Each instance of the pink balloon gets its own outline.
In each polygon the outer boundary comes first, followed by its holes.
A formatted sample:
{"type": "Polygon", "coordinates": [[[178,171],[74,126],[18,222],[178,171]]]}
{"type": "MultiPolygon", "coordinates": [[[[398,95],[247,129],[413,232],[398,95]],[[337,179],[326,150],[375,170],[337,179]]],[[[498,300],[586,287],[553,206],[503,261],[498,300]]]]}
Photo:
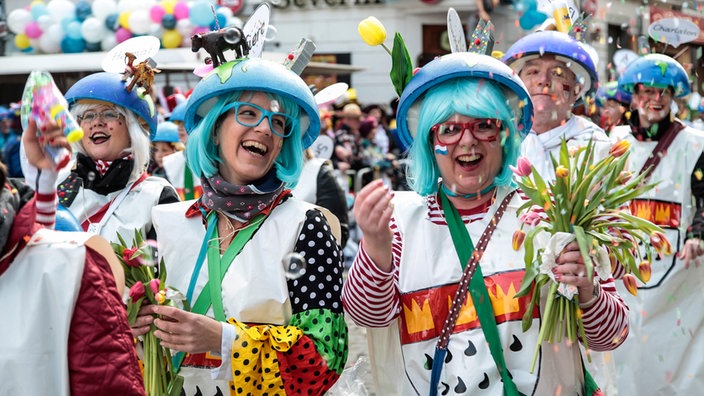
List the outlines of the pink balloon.
{"type": "Polygon", "coordinates": [[[211,31],[210,27],[198,26],[193,29],[193,35],[207,33],[211,31]]]}
{"type": "Polygon", "coordinates": [[[118,44],[132,37],[132,33],[127,29],[123,28],[119,28],[115,33],[115,37],[118,44]]]}
{"type": "Polygon", "coordinates": [[[28,23],[25,28],[25,35],[31,39],[36,39],[42,36],[43,32],[36,21],[35,21],[28,23]]]}
{"type": "Polygon", "coordinates": [[[189,9],[188,4],[184,1],[179,1],[174,7],[174,12],[173,10],[174,15],[178,21],[179,20],[184,19],[189,17],[189,9]]]}
{"type": "Polygon", "coordinates": [[[151,7],[150,12],[150,17],[152,21],[157,23],[161,23],[164,16],[166,12],[162,5],[155,5],[151,7]]]}

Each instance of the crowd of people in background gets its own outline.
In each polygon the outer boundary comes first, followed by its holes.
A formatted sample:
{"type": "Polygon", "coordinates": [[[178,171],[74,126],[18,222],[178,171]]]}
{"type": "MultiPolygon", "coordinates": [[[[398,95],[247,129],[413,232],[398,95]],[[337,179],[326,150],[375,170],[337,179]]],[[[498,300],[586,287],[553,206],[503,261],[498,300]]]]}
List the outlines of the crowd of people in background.
{"type": "MultiPolygon", "coordinates": [[[[704,114],[683,99],[692,92],[686,71],[670,56],[651,54],[642,56],[616,81],[600,81],[594,62],[580,42],[560,31],[538,31],[518,40],[503,57],[469,53],[445,55],[420,68],[401,98],[385,103],[361,103],[353,88],[330,106],[317,106],[311,88],[292,71],[270,61],[249,59],[234,67],[230,79],[204,78],[192,91],[175,93],[160,104],[126,89],[118,74],[96,73],[81,79],[64,94],[86,135],[70,147],[54,128],[38,131],[32,121],[23,135],[18,103],[0,106],[0,138],[3,191],[1,204],[13,215],[0,225],[0,276],[16,257],[36,266],[46,246],[32,237],[40,227],[52,227],[57,204],[69,209],[82,230],[103,239],[65,238],[52,232],[36,234],[51,241],[75,243],[61,251],[81,268],[72,270],[74,296],[93,292],[81,278],[114,276],[119,281],[107,290],[105,299],[114,303],[122,292],[122,274],[105,255],[105,245],[137,229],[159,242],[171,282],[194,299],[207,294],[206,304],[188,313],[174,307],[146,306],[129,329],[125,317],[115,321],[114,357],[134,369],[93,394],[140,387],[134,349],[123,347],[155,327],[162,344],[185,354],[186,395],[227,391],[234,381],[257,393],[240,353],[255,357],[280,376],[256,375],[260,383],[282,391],[324,394],[342,374],[348,349],[343,307],[358,325],[391,331],[373,333],[370,344],[388,370],[379,385],[390,394],[431,393],[451,386],[459,393],[474,393],[466,387],[488,389],[491,395],[583,392],[589,369],[606,394],[691,394],[701,389],[704,367],[697,354],[703,347],[701,296],[704,214],[704,114]],[[521,263],[523,250],[511,250],[511,231],[519,225],[516,210],[526,198],[516,191],[510,167],[522,155],[548,180],[553,179],[551,158],[565,139],[571,146],[595,141],[600,156],[615,142],[626,139],[633,148],[633,166],[662,183],[653,195],[634,197],[633,214],[655,222],[655,208],[639,210],[653,202],[674,209],[663,224],[674,250],[653,263],[654,284],[643,285],[634,299],[617,283],[624,273],[617,264],[597,282],[583,280],[584,260],[574,242],[557,256],[559,276],[576,287],[590,346],[598,353],[591,364],[580,362],[580,348],[565,341],[540,356],[545,371],[538,375],[526,370],[536,340],[521,332],[521,320],[493,323],[496,337],[486,336],[486,323],[454,331],[449,358],[433,363],[431,357],[441,335],[428,333],[410,342],[405,309],[421,293],[436,293],[443,306],[451,296],[444,287],[459,282],[466,258],[457,237],[478,241],[485,282],[497,282],[510,272],[505,257],[521,263]],[[75,161],[67,176],[54,173],[39,150],[44,140],[73,149],[75,161]],[[309,269],[305,278],[289,278],[279,263],[292,251],[302,252],[309,269]],[[259,332],[281,336],[272,356],[264,356],[259,332]],[[322,136],[330,140],[329,154],[315,153],[314,142],[322,136]],[[30,219],[33,226],[19,231],[19,219],[30,219]],[[444,367],[443,382],[430,370],[444,367]],[[218,261],[218,271],[200,264],[218,261]],[[505,351],[517,342],[524,349],[505,351]],[[664,361],[669,370],[653,369],[664,361]],[[27,247],[28,256],[16,254],[27,247]]],[[[69,339],[70,370],[81,364],[79,340],[69,339]]],[[[80,370],[74,378],[57,380],[66,388],[88,390],[80,370]]],[[[110,304],[93,304],[97,314],[110,317],[110,304]]],[[[91,332],[75,324],[77,335],[91,332]]],[[[478,308],[492,316],[490,304],[478,308]]]]}

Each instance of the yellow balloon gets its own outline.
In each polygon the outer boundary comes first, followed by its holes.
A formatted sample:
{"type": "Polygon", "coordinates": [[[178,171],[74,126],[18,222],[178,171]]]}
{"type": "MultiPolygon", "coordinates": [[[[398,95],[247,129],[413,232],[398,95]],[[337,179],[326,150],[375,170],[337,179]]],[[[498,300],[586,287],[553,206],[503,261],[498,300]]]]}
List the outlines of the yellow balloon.
{"type": "Polygon", "coordinates": [[[182,39],[182,35],[175,29],[165,30],[161,38],[163,47],[166,48],[178,48],[181,43],[182,39]]]}
{"type": "Polygon", "coordinates": [[[23,50],[27,48],[31,45],[29,37],[25,34],[24,33],[20,33],[15,36],[14,41],[15,44],[18,49],[23,50]]]}
{"type": "Polygon", "coordinates": [[[174,0],[165,0],[161,2],[161,4],[167,14],[172,14],[173,16],[175,6],[177,2],[174,0]]]}
{"type": "Polygon", "coordinates": [[[35,0],[30,3],[30,8],[35,5],[45,5],[45,2],[40,0],[35,0]]]}
{"type": "Polygon", "coordinates": [[[129,24],[128,20],[131,15],[131,11],[123,11],[119,16],[118,20],[120,26],[128,30],[130,30],[129,24]]]}

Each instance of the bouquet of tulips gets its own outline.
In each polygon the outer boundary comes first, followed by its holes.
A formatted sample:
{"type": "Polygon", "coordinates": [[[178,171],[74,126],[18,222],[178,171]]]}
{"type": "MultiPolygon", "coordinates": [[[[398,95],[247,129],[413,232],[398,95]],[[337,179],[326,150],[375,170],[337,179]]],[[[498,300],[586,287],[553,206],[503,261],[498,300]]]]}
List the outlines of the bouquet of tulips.
{"type": "MultiPolygon", "coordinates": [[[[145,241],[140,231],[136,229],[134,239],[129,247],[118,232],[119,243],[111,243],[114,251],[121,262],[125,273],[125,282],[130,291],[126,299],[129,324],[133,325],[143,304],[157,304],[178,306],[189,311],[187,299],[177,290],[165,287],[166,270],[163,261],[156,265],[157,250],[155,241],[145,241]]],[[[176,396],[181,394],[184,378],[178,375],[173,366],[171,354],[169,349],[161,346],[158,339],[153,334],[155,328],[153,324],[151,330],[143,336],[141,359],[143,364],[143,377],[147,396],[176,396]]]]}
{"type": "Polygon", "coordinates": [[[564,337],[575,343],[580,335],[590,358],[575,287],[557,282],[552,272],[556,252],[549,252],[544,249],[535,250],[533,244],[535,236],[545,231],[553,237],[567,237],[567,241],[576,239],[584,260],[588,279],[593,280],[595,262],[599,276],[609,276],[609,267],[621,262],[627,273],[623,280],[631,294],[636,292],[635,276],[645,283],[650,277],[653,248],[659,252],[667,252],[672,249],[661,228],[648,221],[632,215],[625,209],[628,202],[656,186],[644,183],[646,171],[635,177],[625,169],[630,145],[626,140],[613,145],[605,158],[595,162],[595,143],[591,141],[586,147],[568,147],[563,139],[557,160],[551,156],[555,175],[555,181],[546,181],[524,157],[519,158],[513,170],[523,191],[529,200],[519,210],[522,227],[513,234],[513,246],[517,251],[524,243],[526,272],[518,296],[533,295],[523,320],[524,331],[531,327],[534,307],[541,301],[540,294],[543,287],[549,283],[547,301],[539,334],[539,339],[531,367],[532,373],[542,341],[561,342],[564,337]],[[534,226],[527,234],[522,229],[524,225],[534,226]],[[640,253],[639,244],[647,246],[645,253],[640,253]]]}

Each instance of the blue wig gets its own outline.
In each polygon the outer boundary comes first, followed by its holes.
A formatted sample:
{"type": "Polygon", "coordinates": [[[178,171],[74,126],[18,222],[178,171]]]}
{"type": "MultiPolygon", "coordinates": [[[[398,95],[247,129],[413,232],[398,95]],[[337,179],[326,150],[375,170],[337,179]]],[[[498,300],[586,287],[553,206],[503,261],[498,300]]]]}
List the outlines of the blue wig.
{"type": "MultiPolygon", "coordinates": [[[[218,97],[210,112],[202,119],[190,133],[185,152],[189,168],[199,177],[210,177],[217,173],[222,160],[220,157],[218,147],[214,144],[213,135],[219,132],[222,124],[224,107],[231,102],[237,101],[248,91],[233,91],[232,93],[218,97]]],[[[297,184],[303,165],[303,149],[300,123],[297,123],[291,135],[285,138],[280,152],[274,163],[277,178],[286,184],[286,188],[293,188],[297,184]]],[[[300,108],[293,101],[273,93],[265,92],[270,99],[278,101],[283,111],[292,118],[298,119],[300,115],[300,108]]]]}
{"type": "Polygon", "coordinates": [[[424,196],[436,193],[438,189],[438,180],[441,176],[435,157],[432,134],[429,129],[434,125],[445,121],[455,114],[459,114],[475,118],[493,118],[501,120],[508,129],[508,134],[501,132],[500,141],[503,148],[503,165],[494,181],[495,186],[507,186],[513,184],[513,175],[508,165],[515,165],[520,152],[520,139],[516,125],[518,118],[514,113],[501,86],[491,80],[458,78],[446,81],[428,90],[421,100],[417,131],[409,153],[411,161],[408,183],[411,188],[419,194],[424,196]]]}

